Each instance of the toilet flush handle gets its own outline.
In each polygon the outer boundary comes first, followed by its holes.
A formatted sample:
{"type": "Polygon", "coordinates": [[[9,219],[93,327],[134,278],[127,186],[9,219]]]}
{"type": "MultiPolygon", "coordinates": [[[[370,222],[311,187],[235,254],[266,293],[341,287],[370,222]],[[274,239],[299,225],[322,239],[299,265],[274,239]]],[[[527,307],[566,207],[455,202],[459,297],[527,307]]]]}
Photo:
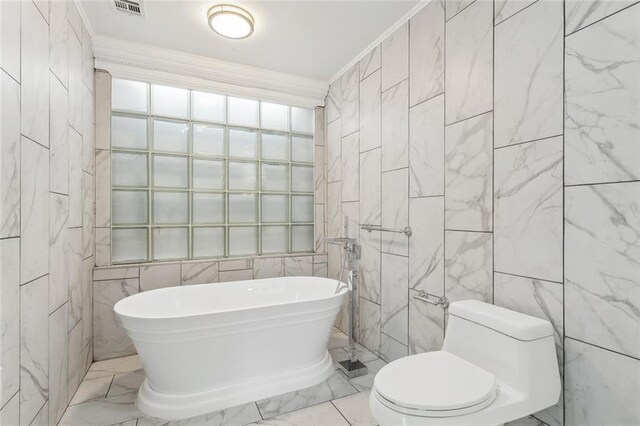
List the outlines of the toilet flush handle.
{"type": "Polygon", "coordinates": [[[420,290],[419,293],[413,296],[416,299],[437,306],[441,306],[445,309],[449,308],[449,303],[448,299],[444,296],[439,296],[433,295],[428,293],[423,290],[420,290]]]}

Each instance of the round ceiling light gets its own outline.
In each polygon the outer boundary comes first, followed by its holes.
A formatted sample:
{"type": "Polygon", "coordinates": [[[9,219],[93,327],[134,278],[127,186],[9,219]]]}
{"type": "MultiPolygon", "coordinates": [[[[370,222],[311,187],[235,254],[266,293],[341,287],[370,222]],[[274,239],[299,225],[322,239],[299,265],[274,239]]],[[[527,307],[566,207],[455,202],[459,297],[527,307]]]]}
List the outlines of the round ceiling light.
{"type": "Polygon", "coordinates": [[[225,4],[220,4],[210,8],[207,15],[210,28],[217,33],[225,37],[233,39],[242,39],[251,35],[254,30],[254,19],[252,15],[244,9],[237,6],[225,4]]]}

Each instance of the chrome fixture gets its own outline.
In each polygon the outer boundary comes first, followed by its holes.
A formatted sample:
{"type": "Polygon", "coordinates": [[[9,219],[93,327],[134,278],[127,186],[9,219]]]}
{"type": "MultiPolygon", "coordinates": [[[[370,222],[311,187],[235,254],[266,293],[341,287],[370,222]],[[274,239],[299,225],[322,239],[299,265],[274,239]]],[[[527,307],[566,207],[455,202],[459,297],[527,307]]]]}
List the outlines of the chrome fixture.
{"type": "Polygon", "coordinates": [[[423,290],[420,290],[419,293],[413,296],[415,300],[416,299],[436,306],[441,306],[445,309],[449,308],[449,303],[448,299],[444,296],[439,296],[433,295],[428,293],[423,290]]]}
{"type": "Polygon", "coordinates": [[[398,233],[402,233],[409,237],[412,235],[412,230],[410,226],[406,226],[405,228],[401,229],[385,228],[379,225],[370,224],[369,222],[365,224],[361,224],[359,228],[369,232],[374,231],[387,232],[398,233]]]}

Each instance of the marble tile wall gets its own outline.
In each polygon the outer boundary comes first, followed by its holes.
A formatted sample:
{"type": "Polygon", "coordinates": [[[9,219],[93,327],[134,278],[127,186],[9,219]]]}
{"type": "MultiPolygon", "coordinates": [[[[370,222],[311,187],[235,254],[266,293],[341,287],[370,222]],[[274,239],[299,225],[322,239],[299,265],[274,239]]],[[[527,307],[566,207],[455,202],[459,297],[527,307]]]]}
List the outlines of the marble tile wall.
{"type": "Polygon", "coordinates": [[[94,143],[93,84],[93,62],[91,41],[73,1],[8,1],[0,3],[0,119],[1,125],[0,206],[0,243],[1,299],[0,324],[2,353],[0,371],[0,420],[4,424],[57,424],[92,360],[92,304],[91,271],[94,264],[93,228],[95,224],[93,147],[94,143]]]}
{"type": "MultiPolygon", "coordinates": [[[[525,424],[639,424],[640,414],[634,401],[640,391],[636,378],[640,375],[640,213],[640,109],[640,1],[550,0],[431,0],[392,35],[369,52],[331,87],[328,107],[334,98],[342,100],[342,114],[336,109],[332,120],[355,123],[354,111],[359,112],[359,138],[343,133],[342,141],[327,146],[327,159],[343,165],[340,177],[335,167],[326,207],[336,225],[327,229],[330,236],[341,235],[344,216],[358,202],[360,222],[399,228],[411,225],[413,236],[361,232],[359,343],[388,361],[409,354],[441,349],[445,330],[445,311],[412,298],[421,290],[453,300],[475,298],[552,321],[565,394],[556,405],[522,420],[525,424]],[[360,75],[358,107],[353,107],[353,74],[360,75]],[[359,198],[354,198],[354,166],[359,177],[359,198]],[[359,143],[359,163],[352,158],[359,143]],[[605,412],[615,413],[612,419],[603,417],[605,412]]],[[[339,274],[339,252],[328,252],[329,277],[339,274]]]]}

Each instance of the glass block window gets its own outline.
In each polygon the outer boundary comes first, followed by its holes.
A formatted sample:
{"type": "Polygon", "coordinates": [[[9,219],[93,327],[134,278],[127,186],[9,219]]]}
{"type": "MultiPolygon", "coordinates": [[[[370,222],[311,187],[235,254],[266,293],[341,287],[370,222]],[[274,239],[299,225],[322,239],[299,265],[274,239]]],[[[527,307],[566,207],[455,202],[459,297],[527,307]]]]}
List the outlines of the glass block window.
{"type": "Polygon", "coordinates": [[[309,109],[140,82],[114,79],[112,97],[112,260],[117,263],[306,252],[313,252],[314,172],[314,112],[309,109]]]}

